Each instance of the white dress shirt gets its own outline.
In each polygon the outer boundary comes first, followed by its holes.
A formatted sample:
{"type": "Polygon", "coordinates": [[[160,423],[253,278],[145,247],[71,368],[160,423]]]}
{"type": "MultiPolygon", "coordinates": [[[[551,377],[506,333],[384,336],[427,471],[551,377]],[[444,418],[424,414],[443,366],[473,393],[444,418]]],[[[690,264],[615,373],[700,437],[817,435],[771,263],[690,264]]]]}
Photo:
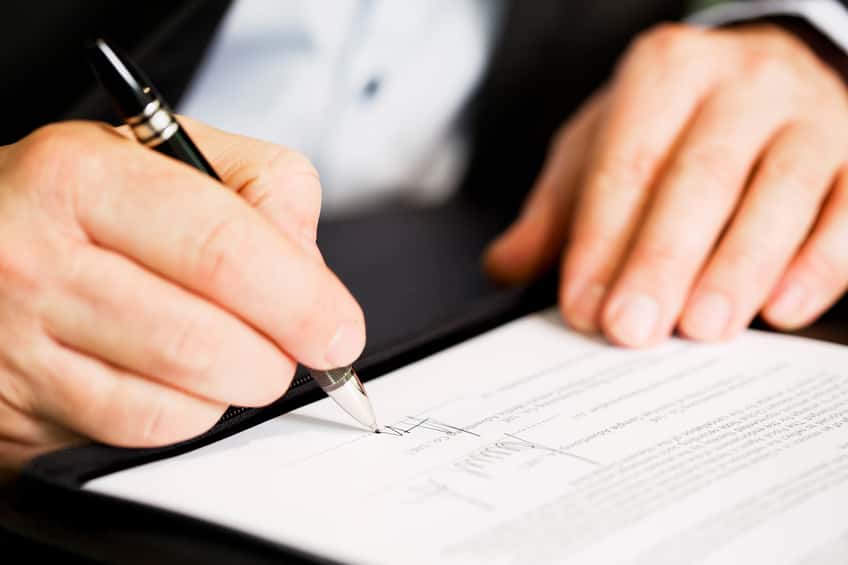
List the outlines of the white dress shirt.
{"type": "MultiPolygon", "coordinates": [[[[227,130],[264,139],[299,150],[314,162],[322,179],[324,216],[338,216],[389,197],[420,203],[438,202],[454,192],[466,165],[469,141],[461,121],[466,104],[483,75],[500,26],[504,0],[436,0],[404,2],[387,0],[237,0],[226,16],[206,58],[177,110],[227,130]]],[[[713,25],[773,14],[793,14],[805,18],[848,51],[848,11],[835,0],[758,0],[726,3],[702,11],[687,20],[696,24],[713,25]]]]}
{"type": "Polygon", "coordinates": [[[848,10],[837,0],[750,0],[741,2],[731,2],[718,4],[694,14],[687,20],[696,24],[717,25],[769,15],[788,15],[802,18],[815,27],[843,50],[848,52],[848,10]]]}
{"type": "Polygon", "coordinates": [[[464,106],[484,72],[499,21],[501,0],[436,0],[408,2],[393,0],[237,0],[226,16],[206,59],[177,110],[224,129],[272,141],[301,151],[314,162],[322,179],[324,215],[345,213],[385,197],[403,197],[418,202],[435,202],[449,195],[464,170],[468,141],[459,122],[464,106]]]}

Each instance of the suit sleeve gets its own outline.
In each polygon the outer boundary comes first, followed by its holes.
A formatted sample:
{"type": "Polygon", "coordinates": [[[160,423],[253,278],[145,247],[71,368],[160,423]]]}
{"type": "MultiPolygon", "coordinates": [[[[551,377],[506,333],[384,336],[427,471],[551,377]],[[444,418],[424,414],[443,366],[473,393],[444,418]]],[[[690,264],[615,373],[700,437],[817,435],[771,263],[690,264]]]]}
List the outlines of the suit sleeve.
{"type": "Polygon", "coordinates": [[[684,20],[695,25],[714,26],[728,25],[757,20],[767,20],[782,25],[802,39],[848,83],[848,0],[695,0],[690,3],[690,15],[684,20]]]}

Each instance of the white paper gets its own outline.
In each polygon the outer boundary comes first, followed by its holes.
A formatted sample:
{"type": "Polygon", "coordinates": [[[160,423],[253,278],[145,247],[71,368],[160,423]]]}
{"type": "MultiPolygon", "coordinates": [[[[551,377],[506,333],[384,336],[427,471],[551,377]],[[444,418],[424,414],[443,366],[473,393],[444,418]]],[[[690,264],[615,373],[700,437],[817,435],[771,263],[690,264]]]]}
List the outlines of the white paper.
{"type": "Polygon", "coordinates": [[[848,561],[848,347],[750,330],[732,343],[703,346],[677,339],[647,351],[616,348],[566,330],[554,310],[523,318],[366,384],[379,419],[389,433],[373,434],[362,431],[328,398],[188,454],[92,480],[85,488],[180,511],[343,562],[366,563],[636,563],[754,563],[785,564],[844,563],[848,561]]]}

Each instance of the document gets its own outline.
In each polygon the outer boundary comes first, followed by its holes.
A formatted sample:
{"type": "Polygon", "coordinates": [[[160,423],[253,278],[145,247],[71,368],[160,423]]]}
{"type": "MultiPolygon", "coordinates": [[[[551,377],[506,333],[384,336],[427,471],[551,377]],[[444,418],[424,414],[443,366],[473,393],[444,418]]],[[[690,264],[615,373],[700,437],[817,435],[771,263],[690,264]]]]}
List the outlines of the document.
{"type": "Polygon", "coordinates": [[[84,488],[193,515],[344,563],[379,564],[707,564],[754,563],[810,565],[848,563],[848,347],[753,330],[726,344],[701,344],[675,339],[645,351],[619,348],[568,330],[555,310],[533,313],[366,384],[384,431],[378,434],[364,431],[327,398],[192,452],[92,480],[84,488]]]}

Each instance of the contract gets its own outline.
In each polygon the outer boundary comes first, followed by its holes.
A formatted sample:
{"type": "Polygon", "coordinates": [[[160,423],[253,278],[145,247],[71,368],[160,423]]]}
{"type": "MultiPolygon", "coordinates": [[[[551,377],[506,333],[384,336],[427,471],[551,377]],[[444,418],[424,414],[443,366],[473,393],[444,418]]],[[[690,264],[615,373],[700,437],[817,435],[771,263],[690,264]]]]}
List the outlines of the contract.
{"type": "Polygon", "coordinates": [[[378,435],[361,430],[327,398],[193,452],[94,479],[85,488],[203,518],[339,562],[371,564],[492,563],[658,564],[703,563],[835,564],[848,562],[848,347],[752,330],[730,343],[704,345],[676,339],[649,350],[628,350],[573,333],[552,309],[519,319],[366,384],[383,429],[378,435]]]}

